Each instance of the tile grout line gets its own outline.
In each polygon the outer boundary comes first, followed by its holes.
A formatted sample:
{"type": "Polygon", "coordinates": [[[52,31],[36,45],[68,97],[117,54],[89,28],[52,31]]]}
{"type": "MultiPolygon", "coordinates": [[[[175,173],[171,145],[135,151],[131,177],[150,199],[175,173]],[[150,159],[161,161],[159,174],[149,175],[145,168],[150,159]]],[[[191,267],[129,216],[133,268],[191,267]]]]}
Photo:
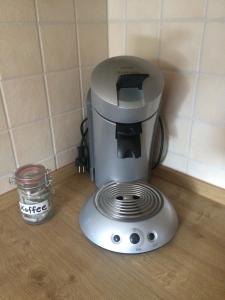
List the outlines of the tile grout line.
{"type": "Polygon", "coordinates": [[[38,11],[37,0],[35,0],[34,4],[35,6],[35,11],[37,22],[36,24],[38,32],[38,38],[41,56],[42,70],[43,68],[44,78],[44,84],[46,97],[48,110],[50,126],[51,136],[53,149],[54,155],[54,160],[56,168],[57,170],[58,166],[58,163],[56,153],[56,148],[54,131],[53,126],[53,122],[52,117],[50,100],[48,88],[46,71],[45,64],[44,50],[42,42],[40,27],[39,20],[39,15],[38,11]]]}
{"type": "MultiPolygon", "coordinates": [[[[64,149],[57,152],[57,155],[60,156],[65,154],[71,151],[75,154],[76,150],[80,143],[78,143],[80,142],[76,143],[72,146],[70,146],[64,149]]],[[[74,157],[73,160],[70,162],[68,163],[73,163],[74,161],[74,157]]]]}
{"type": "MultiPolygon", "coordinates": [[[[46,21],[35,20],[31,21],[0,21],[0,26],[9,25],[22,25],[20,26],[34,25],[38,24],[39,25],[66,25],[75,24],[75,22],[73,21],[46,21]]],[[[163,21],[168,23],[173,22],[201,22],[205,19],[209,22],[213,22],[224,23],[225,21],[225,17],[172,17],[166,17],[162,19],[164,20],[163,21]]],[[[160,20],[160,18],[155,18],[151,17],[149,18],[134,18],[129,19],[129,22],[135,22],[133,23],[144,22],[155,22],[160,20]]],[[[104,18],[100,20],[93,20],[89,21],[87,20],[79,21],[80,24],[101,24],[105,23],[105,22],[104,18]]],[[[122,20],[119,18],[109,20],[112,22],[118,22],[122,20]]],[[[128,1],[130,0],[126,0],[124,1],[128,1]]]]}
{"type": "MultiPolygon", "coordinates": [[[[0,26],[8,25],[27,26],[36,26],[37,24],[40,25],[68,25],[75,24],[75,21],[43,21],[36,20],[32,21],[0,21],[0,26]]],[[[105,24],[105,20],[101,19],[102,20],[94,20],[88,21],[90,20],[84,21],[86,20],[80,21],[79,22],[79,23],[84,24],[105,24]]]]}
{"type": "Polygon", "coordinates": [[[109,43],[109,9],[108,0],[106,2],[106,17],[107,33],[107,58],[109,58],[109,48],[110,50],[109,43]]]}
{"type": "Polygon", "coordinates": [[[70,68],[65,68],[57,70],[47,71],[46,72],[44,71],[39,73],[27,75],[25,75],[11,76],[6,78],[0,79],[0,83],[1,81],[3,82],[12,80],[27,79],[40,76],[44,76],[45,75],[57,73],[71,71],[79,69],[79,67],[87,68],[91,68],[95,66],[96,65],[85,65],[83,66],[78,64],[70,68]]]}
{"type": "MultiPolygon", "coordinates": [[[[225,171],[225,168],[223,167],[216,166],[211,164],[206,164],[205,162],[194,159],[193,162],[203,166],[205,167],[207,165],[209,167],[219,171],[225,171]]],[[[182,155],[178,153],[176,153],[172,151],[170,151],[169,154],[171,154],[187,160],[188,159],[187,157],[182,155]]],[[[59,152],[58,153],[58,154],[62,154],[63,153],[72,150],[76,148],[76,144],[75,146],[70,146],[72,147],[66,148],[66,149],[59,152]]],[[[12,174],[13,173],[8,173],[0,176],[0,180],[10,177],[12,174]]],[[[49,156],[39,161],[39,163],[43,162],[50,159],[54,159],[54,155],[50,156],[49,156]]],[[[190,175],[188,175],[192,177],[194,176],[190,175]]],[[[204,179],[196,178],[202,180],[204,179]]],[[[164,165],[168,167],[170,166],[164,165]]],[[[175,170],[177,170],[176,168],[175,170]]]]}
{"type": "MultiPolygon", "coordinates": [[[[9,77],[0,79],[0,82],[4,82],[14,80],[25,79],[34,78],[40,76],[44,76],[46,73],[46,75],[51,74],[76,70],[78,70],[80,67],[85,69],[86,68],[92,68],[96,65],[91,65],[77,65],[73,67],[69,68],[62,69],[51,71],[43,72],[34,74],[26,75],[11,76],[9,77]]],[[[211,77],[214,78],[221,78],[225,79],[225,74],[222,73],[220,74],[208,72],[204,72],[198,71],[200,72],[194,71],[190,71],[182,69],[178,71],[164,67],[161,67],[161,70],[165,72],[174,73],[180,73],[190,75],[198,74],[211,77]]]]}
{"type": "MultiPolygon", "coordinates": [[[[59,155],[63,154],[72,150],[76,150],[76,149],[78,145],[74,144],[74,146],[70,146],[66,148],[65,149],[58,152],[56,153],[59,155]]],[[[53,159],[54,161],[54,154],[51,155],[46,157],[38,161],[37,163],[42,163],[49,160],[53,159]]],[[[10,173],[5,174],[0,176],[0,180],[6,178],[10,177],[13,174],[9,172],[10,173]]],[[[51,171],[55,171],[53,170],[51,169],[51,171]]],[[[56,171],[56,168],[55,169],[56,171]]]]}
{"type": "Polygon", "coordinates": [[[188,158],[188,156],[184,154],[179,153],[172,150],[170,150],[169,149],[168,154],[171,154],[179,157],[187,160],[188,158]]]}
{"type": "Polygon", "coordinates": [[[106,1],[107,9],[107,30],[108,40],[107,38],[108,44],[107,43],[108,49],[108,59],[110,56],[109,50],[110,48],[110,44],[109,46],[110,41],[109,36],[110,36],[109,27],[110,20],[109,19],[109,0],[106,1]]]}
{"type": "Polygon", "coordinates": [[[47,168],[48,169],[51,171],[57,170],[56,169],[54,154],[51,156],[49,156],[45,158],[40,160],[39,162],[38,160],[38,164],[44,164],[46,162],[51,160],[52,158],[54,162],[54,168],[52,169],[53,168],[49,168],[51,169],[47,168]]]}
{"type": "MultiPolygon", "coordinates": [[[[224,167],[221,167],[217,165],[215,167],[215,164],[207,163],[200,160],[193,159],[192,162],[193,162],[204,167],[206,167],[206,166],[210,168],[215,169],[219,171],[223,171],[224,173],[225,169],[224,167]]],[[[191,174],[190,176],[192,176],[191,174]]]]}
{"type": "Polygon", "coordinates": [[[201,63],[202,59],[203,49],[205,37],[207,21],[207,20],[208,0],[205,0],[204,9],[204,16],[203,20],[204,20],[201,39],[200,44],[198,56],[197,67],[197,72],[194,85],[193,99],[192,108],[191,121],[189,137],[188,146],[188,152],[187,166],[185,171],[186,171],[188,175],[188,170],[190,162],[192,161],[191,156],[191,151],[192,139],[193,129],[195,118],[196,107],[197,101],[197,94],[200,76],[201,63]]]}
{"type": "Polygon", "coordinates": [[[158,47],[157,62],[159,66],[160,64],[161,48],[162,44],[161,46],[162,42],[161,44],[162,31],[163,23],[162,25],[163,21],[163,12],[164,0],[161,0],[160,16],[159,21],[159,26],[158,41],[158,47]]]}
{"type": "Polygon", "coordinates": [[[124,29],[124,54],[127,55],[127,39],[128,41],[127,34],[127,28],[128,24],[126,23],[128,23],[127,16],[127,1],[129,0],[123,0],[125,1],[124,6],[123,18],[125,22],[124,23],[125,28],[124,29]]]}
{"type": "MultiPolygon", "coordinates": [[[[193,159],[192,161],[195,165],[196,164],[201,167],[206,167],[217,172],[223,172],[224,174],[225,169],[224,167],[216,166],[213,164],[209,164],[205,162],[198,160],[193,159]]],[[[188,158],[184,156],[174,152],[170,151],[169,154],[172,154],[170,155],[175,156],[174,158],[176,159],[178,157],[186,162],[186,161],[188,158]]],[[[175,166],[171,166],[168,164],[164,164],[164,162],[161,164],[163,165],[179,172],[184,172],[182,168],[182,170],[174,167],[175,166]]],[[[212,182],[208,181],[206,181],[206,179],[202,177],[196,177],[197,179],[202,180],[205,182],[208,182],[212,184],[212,182]]],[[[190,176],[193,178],[194,176],[190,173],[183,173],[190,176]]],[[[213,184],[218,186],[220,186],[215,183],[213,184]]],[[[224,189],[224,184],[223,187],[224,189]]]]}
{"type": "MultiPolygon", "coordinates": [[[[42,118],[27,122],[28,123],[24,123],[14,126],[12,126],[2,130],[0,130],[0,134],[3,133],[7,132],[8,130],[12,130],[14,129],[26,127],[26,126],[41,122],[45,120],[49,120],[50,122],[50,117],[48,114],[47,116],[42,118]]],[[[52,115],[52,118],[55,118],[67,115],[68,114],[76,113],[77,112],[82,111],[82,107],[80,107],[75,109],[74,109],[52,115]]]]}
{"type": "MultiPolygon", "coordinates": [[[[18,128],[22,128],[33,124],[41,122],[45,120],[50,120],[50,118],[51,117],[47,116],[45,117],[31,121],[14,126],[8,127],[6,129],[0,130],[0,134],[3,134],[9,131],[9,130],[13,130],[18,128]]],[[[207,125],[212,126],[219,128],[225,128],[225,121],[224,123],[220,122],[212,122],[206,121],[202,119],[194,117],[193,120],[199,123],[207,125]]],[[[82,113],[82,107],[81,107],[71,110],[52,115],[53,118],[55,118],[63,116],[81,111],[82,113]]],[[[189,116],[181,115],[177,114],[169,113],[169,114],[177,119],[185,121],[191,121],[193,117],[189,116]]]]}
{"type": "MultiPolygon", "coordinates": [[[[57,153],[58,155],[65,154],[63,153],[73,150],[75,150],[77,147],[76,143],[74,146],[70,146],[66,148],[65,149],[58,152],[57,153]]],[[[41,159],[40,161],[37,162],[40,163],[50,160],[51,159],[55,160],[54,159],[54,154],[53,154],[49,156],[44,158],[45,159],[41,159]]],[[[8,173],[0,176],[0,180],[10,177],[12,174],[13,173],[8,173]]],[[[51,171],[53,171],[52,169],[51,171]]],[[[55,169],[56,171],[56,168],[55,169]]]]}
{"type": "MultiPolygon", "coordinates": [[[[219,128],[225,128],[225,122],[219,122],[207,121],[203,119],[199,118],[195,116],[194,117],[190,116],[181,115],[174,113],[169,112],[168,111],[167,116],[171,116],[174,117],[179,120],[187,121],[191,121],[193,120],[199,123],[207,125],[212,126],[219,128]]],[[[194,84],[195,86],[195,83],[194,84]]]]}
{"type": "Polygon", "coordinates": [[[82,78],[82,70],[81,57],[80,48],[79,35],[78,24],[77,17],[76,0],[73,1],[74,13],[75,22],[76,40],[77,54],[78,58],[79,72],[79,80],[81,101],[82,109],[82,117],[84,120],[85,116],[84,99],[83,87],[82,78]]]}
{"type": "Polygon", "coordinates": [[[225,74],[219,74],[207,72],[195,71],[191,71],[183,69],[179,69],[179,71],[177,70],[164,67],[163,67],[160,69],[164,72],[173,73],[179,73],[189,75],[196,75],[198,74],[211,77],[214,78],[221,78],[225,79],[225,74]]]}
{"type": "Polygon", "coordinates": [[[11,145],[14,158],[17,169],[19,166],[19,162],[17,153],[16,148],[15,142],[11,126],[11,123],[7,106],[6,99],[4,91],[2,82],[0,80],[0,90],[2,97],[3,106],[6,118],[7,126],[9,128],[5,129],[9,132],[9,136],[11,145]]]}
{"type": "MultiPolygon", "coordinates": [[[[194,18],[189,17],[189,18],[181,18],[175,17],[173,18],[163,18],[163,22],[168,23],[200,23],[204,22],[204,17],[194,18]]],[[[139,18],[135,19],[129,19],[129,22],[132,23],[141,23],[139,22],[150,23],[159,22],[160,20],[160,18],[139,18]]],[[[217,18],[209,19],[211,18],[206,18],[208,23],[212,22],[223,23],[225,23],[225,18],[221,19],[217,18]]],[[[116,19],[111,19],[110,22],[115,23],[122,23],[123,21],[123,19],[119,18],[118,19],[114,18],[116,19]]],[[[79,22],[83,24],[100,23],[105,23],[102,21],[100,22],[79,22]]],[[[126,0],[128,1],[130,0],[126,0]]]]}

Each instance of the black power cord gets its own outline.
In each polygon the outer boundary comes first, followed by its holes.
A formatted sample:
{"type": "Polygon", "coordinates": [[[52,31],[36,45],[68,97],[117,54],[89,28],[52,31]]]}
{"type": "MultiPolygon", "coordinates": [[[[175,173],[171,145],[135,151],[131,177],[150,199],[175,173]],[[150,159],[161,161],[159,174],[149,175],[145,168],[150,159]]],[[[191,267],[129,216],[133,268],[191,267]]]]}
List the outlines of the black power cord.
{"type": "MultiPolygon", "coordinates": [[[[78,169],[79,173],[87,171],[89,172],[90,167],[89,152],[88,142],[87,135],[88,135],[87,118],[85,118],[81,123],[80,127],[81,139],[80,145],[77,147],[78,153],[78,155],[75,161],[75,165],[78,169]]],[[[163,122],[162,118],[159,114],[158,123],[158,128],[160,131],[160,141],[159,152],[156,160],[151,169],[155,169],[161,162],[164,158],[163,152],[165,155],[165,142],[166,138],[164,125],[163,122]]],[[[157,146],[155,145],[153,144],[153,146],[157,146]]]]}
{"type": "Polygon", "coordinates": [[[162,117],[159,114],[158,123],[158,124],[160,132],[160,143],[159,152],[156,162],[153,164],[152,169],[154,169],[161,163],[164,158],[163,155],[164,150],[165,152],[165,137],[166,139],[165,133],[165,129],[163,123],[162,117]]]}
{"type": "Polygon", "coordinates": [[[75,161],[75,165],[78,169],[79,174],[80,172],[84,173],[85,171],[89,171],[90,166],[89,163],[89,150],[87,138],[88,131],[87,122],[87,118],[85,118],[81,123],[80,127],[81,139],[80,145],[77,148],[78,151],[78,155],[75,161]]]}

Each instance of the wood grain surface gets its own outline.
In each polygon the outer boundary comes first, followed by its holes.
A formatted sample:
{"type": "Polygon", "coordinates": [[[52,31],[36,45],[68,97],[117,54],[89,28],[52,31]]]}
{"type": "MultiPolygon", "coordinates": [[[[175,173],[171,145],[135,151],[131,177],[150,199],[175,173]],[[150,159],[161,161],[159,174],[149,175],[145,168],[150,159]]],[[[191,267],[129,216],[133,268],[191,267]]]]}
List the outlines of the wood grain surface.
{"type": "Polygon", "coordinates": [[[153,178],[152,183],[164,192],[172,201],[178,213],[180,222],[178,231],[175,238],[167,245],[153,252],[136,255],[123,255],[110,252],[91,244],[82,234],[79,227],[79,211],[85,201],[95,189],[86,175],[73,175],[55,187],[55,197],[54,201],[55,211],[54,217],[46,223],[41,225],[28,225],[23,222],[18,209],[18,201],[15,201],[16,194],[11,192],[11,198],[7,205],[3,202],[2,208],[0,200],[0,300],[6,300],[79,299],[160,299],[197,299],[208,300],[225,299],[225,206],[206,199],[158,177],[153,178]]]}

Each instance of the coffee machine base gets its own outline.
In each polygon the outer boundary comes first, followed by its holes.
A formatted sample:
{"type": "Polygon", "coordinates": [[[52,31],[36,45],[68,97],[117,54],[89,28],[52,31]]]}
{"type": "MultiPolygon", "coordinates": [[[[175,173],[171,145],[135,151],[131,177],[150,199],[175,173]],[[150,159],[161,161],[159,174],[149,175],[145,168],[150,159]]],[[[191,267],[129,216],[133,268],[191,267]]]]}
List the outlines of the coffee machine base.
{"type": "Polygon", "coordinates": [[[136,254],[154,250],[168,243],[174,236],[176,232],[178,224],[178,220],[177,215],[170,201],[156,188],[151,185],[141,182],[120,183],[112,182],[103,186],[89,199],[81,210],[80,219],[80,227],[86,237],[95,244],[110,251],[129,254],[136,254]]]}

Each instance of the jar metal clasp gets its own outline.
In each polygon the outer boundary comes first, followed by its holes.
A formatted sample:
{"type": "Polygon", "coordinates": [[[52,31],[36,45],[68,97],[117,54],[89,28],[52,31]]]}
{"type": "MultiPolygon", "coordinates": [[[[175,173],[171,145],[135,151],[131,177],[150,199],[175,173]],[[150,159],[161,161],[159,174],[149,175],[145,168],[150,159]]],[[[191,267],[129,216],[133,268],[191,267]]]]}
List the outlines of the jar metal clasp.
{"type": "Polygon", "coordinates": [[[9,176],[9,182],[11,185],[15,185],[16,183],[16,181],[15,176],[11,176],[10,178],[9,176]]]}
{"type": "Polygon", "coordinates": [[[52,184],[53,180],[51,174],[50,175],[51,170],[50,169],[46,169],[45,176],[45,183],[46,187],[48,187],[52,184]]]}

